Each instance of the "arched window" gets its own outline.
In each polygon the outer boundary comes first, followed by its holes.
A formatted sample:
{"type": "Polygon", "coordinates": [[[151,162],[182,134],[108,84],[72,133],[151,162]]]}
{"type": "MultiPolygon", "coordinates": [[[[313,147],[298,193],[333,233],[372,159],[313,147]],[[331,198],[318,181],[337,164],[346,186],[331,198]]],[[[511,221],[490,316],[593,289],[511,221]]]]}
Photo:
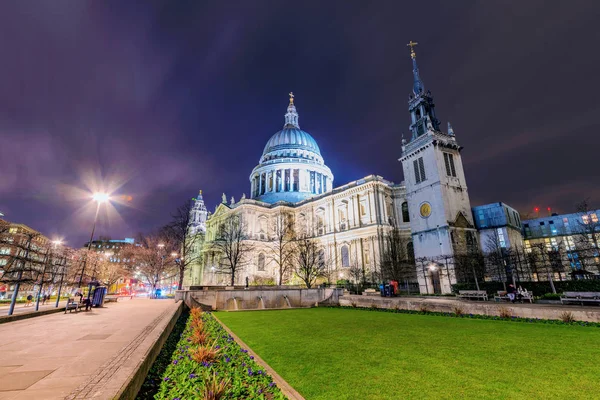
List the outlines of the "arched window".
{"type": "Polygon", "coordinates": [[[341,247],[341,251],[342,267],[350,267],[349,252],[348,246],[346,245],[345,245],[341,247]]]}
{"type": "Polygon", "coordinates": [[[414,263],[415,259],[414,249],[414,245],[413,242],[408,242],[407,247],[407,256],[408,260],[412,263],[414,263]]]}
{"type": "Polygon", "coordinates": [[[263,253],[260,253],[258,256],[258,271],[264,271],[265,269],[265,257],[263,253]]]}
{"type": "Polygon", "coordinates": [[[402,209],[402,216],[403,222],[410,222],[410,219],[408,209],[408,204],[407,202],[403,202],[401,207],[402,209]]]}

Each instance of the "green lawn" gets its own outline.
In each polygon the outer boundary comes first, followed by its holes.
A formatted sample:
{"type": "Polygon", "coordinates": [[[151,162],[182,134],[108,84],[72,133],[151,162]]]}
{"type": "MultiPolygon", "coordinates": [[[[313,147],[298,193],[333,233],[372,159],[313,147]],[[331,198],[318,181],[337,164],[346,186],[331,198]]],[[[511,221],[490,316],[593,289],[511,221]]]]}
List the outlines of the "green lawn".
{"type": "Polygon", "coordinates": [[[217,312],[217,316],[297,390],[308,399],[567,399],[600,399],[600,328],[455,318],[437,316],[401,314],[347,309],[314,308],[293,310],[234,312],[217,312]]]}

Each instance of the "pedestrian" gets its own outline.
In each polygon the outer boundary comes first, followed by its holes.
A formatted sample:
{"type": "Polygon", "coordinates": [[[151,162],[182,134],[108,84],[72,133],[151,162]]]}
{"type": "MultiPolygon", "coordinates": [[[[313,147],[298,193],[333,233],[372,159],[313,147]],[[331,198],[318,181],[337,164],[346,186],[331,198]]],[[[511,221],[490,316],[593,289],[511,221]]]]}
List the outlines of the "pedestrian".
{"type": "Polygon", "coordinates": [[[47,299],[47,295],[45,293],[42,297],[42,305],[45,305],[45,303],[47,299]]]}
{"type": "Polygon", "coordinates": [[[31,304],[33,297],[31,294],[29,294],[26,299],[27,299],[26,307],[31,305],[31,304]]]}
{"type": "Polygon", "coordinates": [[[516,292],[515,288],[513,284],[509,284],[508,288],[507,289],[507,295],[512,303],[515,303],[515,292],[516,292]]]}

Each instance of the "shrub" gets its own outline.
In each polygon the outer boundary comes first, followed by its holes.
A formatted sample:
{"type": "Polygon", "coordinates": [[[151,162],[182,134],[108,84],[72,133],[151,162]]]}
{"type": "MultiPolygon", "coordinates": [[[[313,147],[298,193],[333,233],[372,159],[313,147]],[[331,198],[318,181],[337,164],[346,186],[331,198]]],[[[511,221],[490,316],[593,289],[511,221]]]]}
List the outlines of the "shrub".
{"type": "Polygon", "coordinates": [[[212,346],[200,346],[191,352],[192,359],[198,363],[208,363],[214,361],[219,353],[221,349],[215,347],[216,339],[212,346]]]}
{"type": "Polygon", "coordinates": [[[193,318],[191,320],[191,326],[193,330],[198,331],[202,331],[204,328],[204,324],[202,319],[198,318],[199,319],[193,318]]]}
{"type": "Polygon", "coordinates": [[[562,294],[560,293],[555,293],[557,294],[551,293],[546,293],[539,297],[540,299],[549,300],[560,300],[562,294]]]}
{"type": "MultiPolygon", "coordinates": [[[[592,292],[600,292],[600,280],[596,279],[583,280],[553,281],[555,288],[557,292],[575,291],[592,292]]],[[[517,285],[533,293],[537,296],[541,296],[547,293],[553,293],[549,281],[518,281],[517,285]]],[[[494,295],[498,291],[504,290],[503,282],[479,282],[480,290],[485,290],[490,295],[494,295]]],[[[470,283],[460,283],[452,285],[452,292],[457,294],[459,290],[476,290],[476,286],[474,282],[470,283]]]]}
{"type": "Polygon", "coordinates": [[[203,312],[201,308],[197,307],[195,307],[190,310],[190,315],[192,319],[197,320],[201,320],[203,312]]]}
{"type": "Polygon", "coordinates": [[[560,320],[565,323],[570,323],[575,322],[575,318],[572,312],[566,311],[565,311],[560,314],[560,320]]]}
{"type": "Polygon", "coordinates": [[[204,345],[207,343],[208,339],[208,333],[203,331],[197,330],[193,330],[192,334],[191,335],[191,342],[196,345],[204,345]]]}
{"type": "Polygon", "coordinates": [[[429,305],[425,303],[423,303],[419,305],[419,311],[425,313],[427,313],[431,311],[431,309],[429,305]]]}
{"type": "Polygon", "coordinates": [[[353,301],[352,300],[351,305],[353,308],[357,308],[357,303],[353,301]]]}
{"type": "Polygon", "coordinates": [[[500,307],[498,310],[500,318],[510,319],[512,316],[512,311],[510,308],[504,307],[500,307]]]}
{"type": "Polygon", "coordinates": [[[219,380],[215,372],[212,375],[206,374],[205,379],[205,384],[204,389],[202,395],[202,400],[218,400],[223,399],[225,395],[229,384],[230,379],[219,380]]]}
{"type": "Polygon", "coordinates": [[[458,305],[453,307],[453,313],[457,316],[462,316],[464,314],[464,310],[462,306],[461,306],[458,305]]]}

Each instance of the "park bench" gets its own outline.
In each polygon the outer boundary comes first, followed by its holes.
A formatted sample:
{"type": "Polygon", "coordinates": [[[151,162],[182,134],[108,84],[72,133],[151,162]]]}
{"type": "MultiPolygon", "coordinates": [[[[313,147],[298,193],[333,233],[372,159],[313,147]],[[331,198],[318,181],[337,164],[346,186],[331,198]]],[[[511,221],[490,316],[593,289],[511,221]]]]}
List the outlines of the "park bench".
{"type": "Polygon", "coordinates": [[[474,299],[479,300],[479,299],[487,301],[488,300],[488,296],[486,291],[468,290],[461,290],[457,296],[458,298],[465,299],[474,299]]]}
{"type": "Polygon", "coordinates": [[[83,304],[75,301],[74,299],[68,299],[68,301],[65,307],[65,314],[66,314],[68,310],[70,314],[74,309],[76,312],[77,313],[79,309],[80,308],[84,305],[83,304]]]}
{"type": "Polygon", "coordinates": [[[582,306],[585,303],[595,304],[593,303],[600,304],[600,292],[564,292],[560,299],[562,304],[573,302],[580,303],[582,306]]]}
{"type": "Polygon", "coordinates": [[[380,296],[380,292],[374,289],[367,289],[361,294],[364,296],[380,296]]]}
{"type": "MultiPolygon", "coordinates": [[[[533,304],[533,293],[531,292],[522,292],[520,293],[515,293],[515,301],[521,301],[519,302],[528,301],[533,304]]],[[[510,299],[507,294],[507,291],[497,291],[497,295],[494,296],[494,300],[497,302],[503,301],[510,301],[510,299]]]]}
{"type": "Polygon", "coordinates": [[[104,302],[106,303],[113,302],[117,302],[119,298],[119,296],[107,296],[104,298],[104,302]]]}

